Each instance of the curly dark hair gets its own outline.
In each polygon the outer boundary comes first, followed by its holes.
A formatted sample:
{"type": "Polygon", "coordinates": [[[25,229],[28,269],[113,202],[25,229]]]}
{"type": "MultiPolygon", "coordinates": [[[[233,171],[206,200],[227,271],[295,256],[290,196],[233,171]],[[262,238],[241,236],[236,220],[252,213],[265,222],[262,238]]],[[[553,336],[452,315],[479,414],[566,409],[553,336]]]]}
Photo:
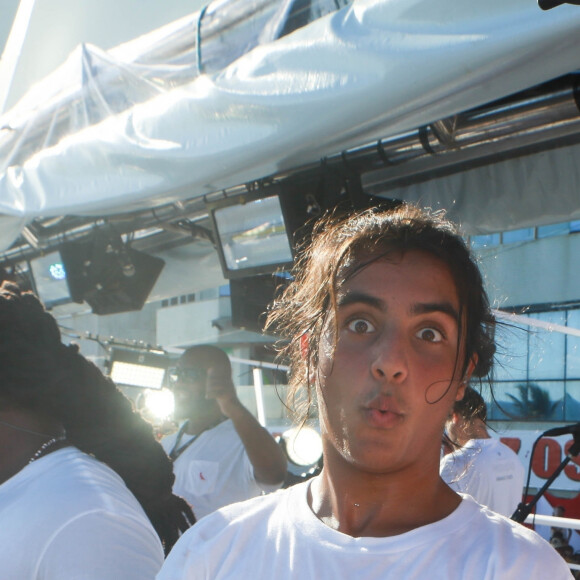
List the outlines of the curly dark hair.
{"type": "Polygon", "coordinates": [[[309,377],[318,366],[319,343],[330,312],[336,313],[336,298],[342,284],[369,264],[394,251],[420,250],[438,258],[449,267],[457,289],[460,305],[460,315],[465,324],[459,335],[458,354],[463,346],[462,375],[466,370],[470,360],[477,358],[473,376],[485,377],[491,369],[495,348],[495,318],[492,314],[480,271],[466,244],[453,223],[445,219],[442,212],[429,212],[410,205],[403,205],[388,211],[374,208],[343,216],[331,214],[315,224],[311,244],[300,253],[293,270],[294,280],[280,297],[272,303],[265,327],[276,332],[282,339],[279,345],[279,355],[291,364],[290,379],[289,405],[303,420],[313,400],[312,386],[309,377]],[[305,397],[302,386],[307,388],[305,397]]]}
{"type": "Polygon", "coordinates": [[[0,398],[4,404],[42,413],[59,421],[66,431],[67,440],[83,452],[90,454],[106,464],[119,474],[140,503],[162,541],[167,554],[181,533],[196,521],[189,504],[172,493],[174,478],[171,462],[154,436],[152,428],[133,408],[131,403],[97,367],[80,354],[77,345],[63,345],[56,320],[47,312],[33,293],[21,291],[15,283],[5,281],[0,288],[0,398]]]}

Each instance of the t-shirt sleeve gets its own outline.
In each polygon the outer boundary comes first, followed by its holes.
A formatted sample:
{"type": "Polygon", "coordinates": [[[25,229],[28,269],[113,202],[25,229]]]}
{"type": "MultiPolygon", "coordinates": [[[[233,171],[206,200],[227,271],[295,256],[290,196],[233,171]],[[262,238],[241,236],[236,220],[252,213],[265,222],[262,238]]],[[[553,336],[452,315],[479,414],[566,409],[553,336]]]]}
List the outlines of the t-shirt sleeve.
{"type": "Polygon", "coordinates": [[[153,528],[146,525],[144,521],[99,510],[80,515],[55,531],[40,559],[38,577],[48,580],[66,579],[73,580],[140,580],[154,579],[163,562],[164,555],[161,543],[153,528]]]}

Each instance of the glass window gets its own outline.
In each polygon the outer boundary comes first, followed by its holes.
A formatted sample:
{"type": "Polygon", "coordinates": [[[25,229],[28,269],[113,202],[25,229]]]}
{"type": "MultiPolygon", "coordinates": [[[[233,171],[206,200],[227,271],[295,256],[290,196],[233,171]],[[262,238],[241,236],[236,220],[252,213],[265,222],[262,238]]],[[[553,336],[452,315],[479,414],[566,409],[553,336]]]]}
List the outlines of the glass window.
{"type": "MultiPolygon", "coordinates": [[[[566,365],[566,379],[580,379],[580,337],[572,335],[567,335],[567,342],[566,365]]],[[[568,312],[568,317],[567,326],[576,329],[580,331],[580,310],[572,310],[568,312]]]]}
{"type": "Polygon", "coordinates": [[[515,382],[497,383],[494,387],[496,401],[492,406],[492,418],[497,420],[504,419],[538,421],[549,420],[564,420],[564,381],[539,381],[537,382],[515,382]]]}
{"type": "Polygon", "coordinates": [[[526,241],[530,241],[534,239],[534,228],[524,228],[515,230],[502,233],[502,239],[503,243],[512,243],[526,241]]]}
{"type": "Polygon", "coordinates": [[[565,235],[569,234],[570,230],[570,222],[566,222],[564,223],[547,225],[545,226],[539,226],[537,229],[537,234],[538,238],[543,238],[561,235],[565,235]]]}
{"type": "Polygon", "coordinates": [[[495,246],[500,244],[500,233],[495,234],[483,235],[470,236],[471,244],[473,248],[481,248],[489,246],[495,246]]]}
{"type": "MultiPolygon", "coordinates": [[[[534,381],[545,379],[560,379],[564,378],[565,348],[565,334],[558,331],[550,331],[535,327],[531,327],[529,339],[529,365],[528,376],[529,380],[534,381]]],[[[531,315],[530,318],[549,323],[565,326],[565,312],[546,312],[531,315]]]]}
{"type": "Polygon", "coordinates": [[[580,422],[580,381],[566,381],[566,390],[564,400],[564,420],[575,422],[580,422]]]}
{"type": "Polygon", "coordinates": [[[557,381],[540,381],[536,383],[528,383],[539,388],[537,397],[533,391],[530,393],[532,397],[531,401],[532,409],[537,415],[538,420],[545,418],[551,420],[560,421],[564,421],[564,405],[566,389],[566,382],[562,380],[557,381]]]}
{"type": "Polygon", "coordinates": [[[488,403],[488,418],[494,420],[510,420],[517,416],[516,409],[510,395],[516,392],[516,387],[518,383],[507,382],[493,383],[493,399],[489,405],[488,403]]]}
{"type": "Polygon", "coordinates": [[[201,301],[210,300],[214,300],[219,297],[219,292],[217,288],[211,288],[209,289],[205,289],[200,291],[199,294],[199,300],[201,301]]]}
{"type": "Polygon", "coordinates": [[[494,380],[510,380],[515,381],[519,380],[523,381],[527,380],[528,356],[528,340],[529,332],[527,326],[510,322],[505,322],[497,326],[496,337],[497,349],[493,373],[494,380]]]}

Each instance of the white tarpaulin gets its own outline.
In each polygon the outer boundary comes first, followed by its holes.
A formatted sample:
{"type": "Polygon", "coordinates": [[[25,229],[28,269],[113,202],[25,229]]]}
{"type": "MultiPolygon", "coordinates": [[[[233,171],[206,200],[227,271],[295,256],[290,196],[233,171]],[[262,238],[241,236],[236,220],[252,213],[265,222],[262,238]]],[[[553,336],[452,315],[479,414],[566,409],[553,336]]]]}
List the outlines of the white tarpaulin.
{"type": "MultiPolygon", "coordinates": [[[[69,135],[5,167],[0,175],[0,246],[7,247],[24,224],[34,218],[71,214],[106,215],[202,195],[310,163],[338,152],[412,129],[513,93],[580,68],[580,7],[564,5],[544,13],[532,0],[491,0],[485,3],[469,0],[459,3],[448,0],[355,0],[352,5],[322,18],[278,40],[258,46],[219,72],[200,76],[188,84],[163,91],[153,90],[150,98],[69,135]]],[[[10,112],[0,120],[0,126],[11,126],[10,112]]]]}

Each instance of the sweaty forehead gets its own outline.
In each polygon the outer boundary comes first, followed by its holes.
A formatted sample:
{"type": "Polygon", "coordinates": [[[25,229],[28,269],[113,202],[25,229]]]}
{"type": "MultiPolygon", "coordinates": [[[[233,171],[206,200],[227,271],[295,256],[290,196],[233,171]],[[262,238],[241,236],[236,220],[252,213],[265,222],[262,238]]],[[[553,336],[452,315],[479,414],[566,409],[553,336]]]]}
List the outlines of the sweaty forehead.
{"type": "Polygon", "coordinates": [[[354,303],[363,302],[380,309],[385,309],[388,300],[395,298],[397,302],[407,302],[410,313],[419,314],[435,311],[444,312],[459,322],[460,302],[455,281],[451,272],[446,263],[430,253],[412,250],[403,254],[397,253],[379,257],[362,263],[360,268],[353,270],[351,276],[340,285],[336,294],[338,307],[354,303]]]}
{"type": "Polygon", "coordinates": [[[336,279],[337,291],[346,283],[368,267],[376,263],[381,263],[395,265],[399,265],[404,261],[415,261],[419,260],[430,265],[432,270],[445,276],[449,276],[457,292],[457,283],[451,267],[447,262],[434,252],[429,251],[421,248],[406,248],[388,247],[378,247],[371,251],[367,249],[360,250],[353,253],[344,262],[338,271],[336,279]]]}

